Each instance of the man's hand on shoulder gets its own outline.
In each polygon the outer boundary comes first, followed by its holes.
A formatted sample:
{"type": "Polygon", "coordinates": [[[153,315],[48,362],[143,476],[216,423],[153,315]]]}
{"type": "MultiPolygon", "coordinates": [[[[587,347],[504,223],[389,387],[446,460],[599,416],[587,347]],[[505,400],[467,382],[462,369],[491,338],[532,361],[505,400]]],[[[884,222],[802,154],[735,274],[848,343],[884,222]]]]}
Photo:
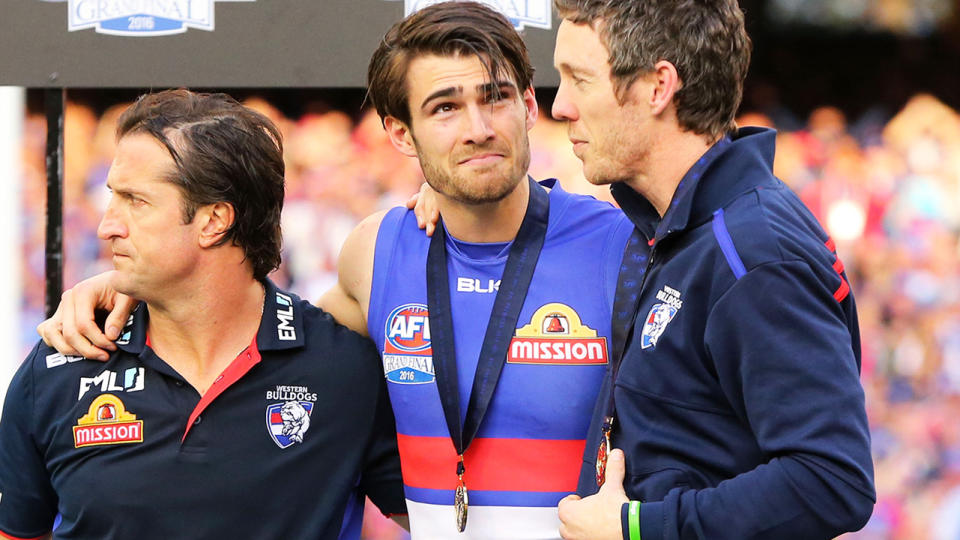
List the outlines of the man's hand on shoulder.
{"type": "Polygon", "coordinates": [[[561,522],[560,535],[564,540],[622,540],[621,511],[622,504],[628,502],[623,485],[625,474],[625,464],[623,451],[615,448],[610,454],[606,467],[604,484],[596,494],[583,498],[573,494],[561,500],[558,506],[558,514],[561,522]]]}
{"type": "Polygon", "coordinates": [[[426,183],[422,183],[419,192],[410,197],[406,203],[406,207],[413,210],[419,227],[425,230],[427,236],[432,236],[440,217],[439,209],[436,192],[426,183]]]}
{"type": "Polygon", "coordinates": [[[138,301],[111,289],[110,282],[112,272],[106,272],[83,281],[63,293],[60,303],[54,315],[37,326],[37,332],[47,345],[66,355],[77,355],[92,359],[107,361],[110,351],[117,350],[114,342],[138,301]],[[105,330],[100,329],[95,320],[95,312],[98,308],[110,311],[104,326],[105,330]]]}

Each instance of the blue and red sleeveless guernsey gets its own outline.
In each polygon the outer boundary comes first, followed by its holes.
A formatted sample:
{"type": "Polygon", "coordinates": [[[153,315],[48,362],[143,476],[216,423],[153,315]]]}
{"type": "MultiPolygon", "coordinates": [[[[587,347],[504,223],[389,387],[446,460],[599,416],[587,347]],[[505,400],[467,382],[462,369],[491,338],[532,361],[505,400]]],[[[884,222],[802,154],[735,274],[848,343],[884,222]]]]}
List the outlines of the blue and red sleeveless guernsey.
{"type": "MultiPolygon", "coordinates": [[[[619,210],[593,198],[564,192],[554,179],[542,183],[551,188],[547,235],[496,390],[475,439],[465,454],[465,482],[469,491],[469,517],[464,534],[457,534],[454,507],[457,458],[440,403],[432,359],[425,276],[429,239],[417,226],[413,213],[397,207],[386,214],[378,233],[368,320],[369,333],[380,349],[396,422],[407,506],[413,538],[557,538],[559,524],[555,507],[562,497],[575,490],[590,417],[608,363],[611,310],[622,253],[633,227],[619,210]]],[[[462,421],[466,410],[482,342],[511,244],[471,244],[447,237],[448,268],[462,421]]]]}

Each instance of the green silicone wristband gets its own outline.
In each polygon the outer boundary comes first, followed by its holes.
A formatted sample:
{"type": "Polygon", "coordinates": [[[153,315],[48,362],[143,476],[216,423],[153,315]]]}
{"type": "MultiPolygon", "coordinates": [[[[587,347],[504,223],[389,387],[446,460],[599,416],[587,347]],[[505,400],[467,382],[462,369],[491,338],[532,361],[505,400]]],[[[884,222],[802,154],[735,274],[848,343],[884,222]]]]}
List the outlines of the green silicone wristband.
{"type": "Polygon", "coordinates": [[[628,518],[629,534],[630,540],[641,540],[640,527],[640,501],[630,501],[628,511],[628,518]]]}

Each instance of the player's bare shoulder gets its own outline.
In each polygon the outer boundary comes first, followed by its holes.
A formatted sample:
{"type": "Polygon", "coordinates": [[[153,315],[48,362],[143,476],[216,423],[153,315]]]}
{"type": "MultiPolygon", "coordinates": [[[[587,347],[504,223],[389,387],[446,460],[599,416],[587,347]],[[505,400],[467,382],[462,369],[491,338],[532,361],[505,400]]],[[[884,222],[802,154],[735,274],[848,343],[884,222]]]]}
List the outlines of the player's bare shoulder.
{"type": "Polygon", "coordinates": [[[368,335],[366,323],[372,280],[374,256],[378,231],[386,211],[380,211],[369,216],[360,222],[348,236],[341,249],[338,262],[338,282],[318,300],[317,306],[331,314],[338,322],[363,335],[368,335]]]}
{"type": "Polygon", "coordinates": [[[366,313],[366,306],[369,299],[372,278],[374,258],[377,237],[380,225],[388,210],[383,210],[375,213],[362,220],[354,229],[346,239],[340,253],[338,267],[339,281],[348,294],[360,301],[366,313]]]}

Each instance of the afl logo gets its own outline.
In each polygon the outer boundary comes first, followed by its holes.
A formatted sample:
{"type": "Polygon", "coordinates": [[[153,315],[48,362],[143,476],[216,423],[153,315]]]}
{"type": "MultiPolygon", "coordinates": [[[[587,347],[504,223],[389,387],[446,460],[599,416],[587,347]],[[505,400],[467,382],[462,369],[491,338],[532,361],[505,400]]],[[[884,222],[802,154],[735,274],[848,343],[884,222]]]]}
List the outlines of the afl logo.
{"type": "Polygon", "coordinates": [[[411,303],[402,305],[394,309],[387,318],[385,329],[386,341],[398,352],[414,353],[427,351],[431,347],[428,310],[426,305],[417,303],[411,303]]]}

